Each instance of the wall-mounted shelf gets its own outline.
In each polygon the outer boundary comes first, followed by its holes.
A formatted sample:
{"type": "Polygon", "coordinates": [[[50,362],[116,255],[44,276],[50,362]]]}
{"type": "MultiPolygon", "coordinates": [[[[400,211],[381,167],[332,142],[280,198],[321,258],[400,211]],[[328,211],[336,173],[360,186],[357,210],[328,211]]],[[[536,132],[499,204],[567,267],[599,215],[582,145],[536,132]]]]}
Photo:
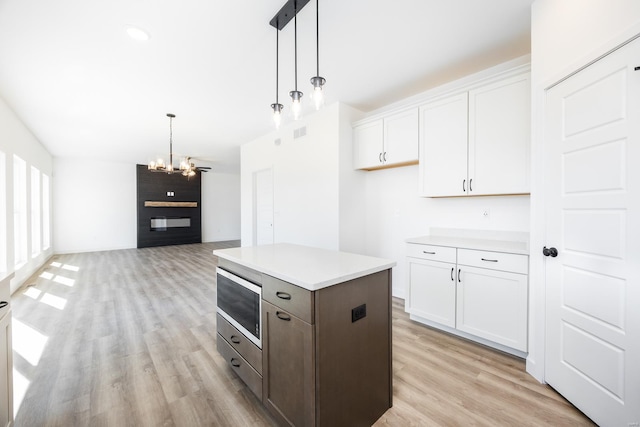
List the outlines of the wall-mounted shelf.
{"type": "Polygon", "coordinates": [[[193,208],[198,207],[198,202],[183,202],[163,201],[144,201],[144,207],[184,207],[193,208]]]}

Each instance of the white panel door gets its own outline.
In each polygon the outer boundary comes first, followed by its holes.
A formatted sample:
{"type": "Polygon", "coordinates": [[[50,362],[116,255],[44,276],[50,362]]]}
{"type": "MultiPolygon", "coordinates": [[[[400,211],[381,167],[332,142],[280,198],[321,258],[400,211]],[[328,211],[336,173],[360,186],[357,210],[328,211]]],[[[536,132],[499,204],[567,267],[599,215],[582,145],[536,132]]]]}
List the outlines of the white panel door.
{"type": "Polygon", "coordinates": [[[546,258],[546,321],[545,380],[600,426],[640,426],[640,78],[640,71],[633,70],[640,65],[640,39],[612,53],[547,91],[545,144],[546,244],[557,249],[558,255],[546,258]]]}
{"type": "Polygon", "coordinates": [[[274,241],[274,227],[273,184],[273,176],[272,169],[267,169],[254,173],[254,216],[255,220],[254,235],[254,245],[272,244],[274,241]]]}
{"type": "Polygon", "coordinates": [[[467,161],[468,95],[465,93],[434,102],[420,107],[420,124],[419,128],[420,148],[420,177],[421,195],[428,197],[457,196],[466,195],[467,183],[467,161]]]}

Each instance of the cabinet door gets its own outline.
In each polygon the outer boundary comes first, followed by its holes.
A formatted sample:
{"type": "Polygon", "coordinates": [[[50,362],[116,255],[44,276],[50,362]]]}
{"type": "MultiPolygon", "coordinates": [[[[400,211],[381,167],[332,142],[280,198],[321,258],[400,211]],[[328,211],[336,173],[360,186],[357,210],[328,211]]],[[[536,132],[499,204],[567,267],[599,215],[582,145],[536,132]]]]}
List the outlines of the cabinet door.
{"type": "Polygon", "coordinates": [[[466,194],[467,184],[467,112],[468,104],[467,93],[465,93],[434,102],[420,107],[420,124],[419,128],[420,140],[420,179],[421,195],[428,197],[457,196],[466,194]]]}
{"type": "Polygon", "coordinates": [[[379,119],[372,122],[367,123],[354,127],[353,131],[354,147],[354,169],[370,169],[382,166],[383,144],[383,120],[379,119]]]}
{"type": "Polygon", "coordinates": [[[424,260],[412,258],[408,258],[409,274],[409,286],[406,309],[409,313],[453,328],[456,320],[456,296],[455,273],[455,264],[424,260]]]}
{"type": "Polygon", "coordinates": [[[469,92],[469,195],[512,194],[529,193],[530,157],[530,84],[529,73],[498,82],[469,92]]]}
{"type": "Polygon", "coordinates": [[[457,329],[524,352],[527,352],[527,275],[485,269],[475,267],[459,266],[459,275],[457,283],[457,296],[456,325],[457,329]]]}
{"type": "Polygon", "coordinates": [[[384,118],[384,142],[383,161],[385,166],[418,163],[418,109],[415,108],[408,111],[401,112],[388,117],[384,118]]]}
{"type": "Polygon", "coordinates": [[[263,402],[270,412],[285,425],[306,426],[314,426],[315,418],[315,375],[314,336],[313,325],[305,322],[285,311],[263,300],[263,402]]]}
{"type": "Polygon", "coordinates": [[[13,383],[12,374],[13,370],[11,336],[11,312],[7,311],[0,321],[0,425],[5,426],[10,425],[13,421],[13,383]]]}

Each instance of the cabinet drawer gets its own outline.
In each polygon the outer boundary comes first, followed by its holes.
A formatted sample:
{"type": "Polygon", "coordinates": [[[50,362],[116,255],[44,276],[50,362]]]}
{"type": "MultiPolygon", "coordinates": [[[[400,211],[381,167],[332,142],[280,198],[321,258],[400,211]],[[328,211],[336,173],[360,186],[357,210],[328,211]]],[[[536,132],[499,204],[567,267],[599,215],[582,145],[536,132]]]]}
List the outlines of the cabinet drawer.
{"type": "Polygon", "coordinates": [[[430,245],[407,243],[407,256],[410,257],[425,259],[436,261],[455,263],[456,261],[456,248],[443,246],[434,246],[430,245]]]}
{"type": "Polygon", "coordinates": [[[313,308],[313,293],[307,290],[267,275],[263,275],[262,296],[263,299],[303,320],[308,323],[313,324],[313,319],[314,315],[313,308]]]}
{"type": "Polygon", "coordinates": [[[458,254],[458,264],[461,265],[471,266],[496,270],[513,272],[523,274],[528,274],[528,256],[524,255],[466,249],[459,249],[458,254]]]}
{"type": "Polygon", "coordinates": [[[262,400],[262,376],[235,350],[231,347],[227,341],[218,334],[217,339],[217,350],[232,367],[232,368],[258,398],[258,399],[262,400]]]}
{"type": "Polygon", "coordinates": [[[217,314],[217,331],[227,342],[230,345],[246,360],[247,360],[256,371],[261,374],[262,372],[262,350],[250,341],[231,324],[219,314],[217,314]]]}

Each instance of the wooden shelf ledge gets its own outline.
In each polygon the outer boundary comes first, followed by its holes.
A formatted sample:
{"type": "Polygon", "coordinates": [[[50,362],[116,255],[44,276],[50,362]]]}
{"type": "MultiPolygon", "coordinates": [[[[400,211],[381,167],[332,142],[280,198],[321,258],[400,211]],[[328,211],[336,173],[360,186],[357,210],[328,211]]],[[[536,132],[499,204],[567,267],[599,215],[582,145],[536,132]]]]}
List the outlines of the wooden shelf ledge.
{"type": "Polygon", "coordinates": [[[198,206],[198,202],[184,202],[164,201],[144,201],[144,207],[187,207],[189,208],[198,206]]]}

